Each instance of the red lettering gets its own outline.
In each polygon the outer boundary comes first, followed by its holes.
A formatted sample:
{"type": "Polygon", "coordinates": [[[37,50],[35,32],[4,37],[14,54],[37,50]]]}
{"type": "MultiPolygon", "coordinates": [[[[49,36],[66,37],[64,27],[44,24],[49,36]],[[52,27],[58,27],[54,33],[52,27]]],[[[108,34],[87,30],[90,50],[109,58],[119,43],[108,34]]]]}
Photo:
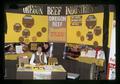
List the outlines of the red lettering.
{"type": "Polygon", "coordinates": [[[51,37],[63,37],[64,35],[64,33],[62,32],[51,32],[51,37]]]}

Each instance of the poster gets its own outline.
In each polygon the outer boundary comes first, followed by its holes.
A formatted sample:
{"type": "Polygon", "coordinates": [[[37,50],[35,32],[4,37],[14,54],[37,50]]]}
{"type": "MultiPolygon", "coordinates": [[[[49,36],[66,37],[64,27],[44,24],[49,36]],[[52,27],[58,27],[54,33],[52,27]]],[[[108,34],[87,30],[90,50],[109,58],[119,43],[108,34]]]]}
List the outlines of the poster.
{"type": "Polygon", "coordinates": [[[51,78],[51,72],[47,72],[46,70],[46,72],[34,71],[33,74],[33,80],[50,80],[51,78]]]}
{"type": "Polygon", "coordinates": [[[98,6],[86,5],[46,5],[41,4],[33,5],[27,5],[27,4],[23,7],[20,6],[20,10],[16,10],[9,12],[11,11],[6,12],[7,22],[7,34],[5,34],[5,42],[24,42],[28,44],[28,43],[33,42],[48,42],[46,41],[55,42],[59,42],[76,43],[81,44],[92,45],[96,42],[98,46],[102,46],[103,40],[103,18],[104,18],[103,8],[99,7],[99,4],[98,6]],[[99,14],[98,12],[99,10],[99,14]]]}
{"type": "Polygon", "coordinates": [[[28,43],[33,42],[48,42],[48,16],[44,15],[38,15],[24,14],[18,13],[6,12],[7,26],[7,33],[5,35],[5,41],[6,43],[13,42],[24,42],[28,44],[28,43]]]}
{"type": "Polygon", "coordinates": [[[67,16],[67,43],[74,43],[88,45],[94,45],[96,42],[98,46],[103,46],[103,22],[104,14],[102,11],[101,13],[97,13],[85,14],[79,14],[78,16],[82,18],[80,19],[79,20],[80,25],[76,25],[78,24],[77,20],[78,22],[78,18],[76,21],[74,20],[73,19],[74,23],[75,26],[71,25],[72,21],[71,23],[71,17],[75,16],[73,15],[71,15],[67,16]]]}
{"type": "Polygon", "coordinates": [[[23,53],[23,48],[20,44],[20,46],[16,46],[16,53],[18,54],[23,53]]]}
{"type": "Polygon", "coordinates": [[[71,24],[70,22],[71,26],[82,26],[82,16],[80,15],[73,15],[72,17],[71,15],[70,21],[71,19],[71,24]]]}
{"type": "Polygon", "coordinates": [[[66,24],[67,26],[66,21],[66,16],[48,16],[48,24],[49,32],[49,36],[48,37],[50,42],[66,42],[66,24]]]}

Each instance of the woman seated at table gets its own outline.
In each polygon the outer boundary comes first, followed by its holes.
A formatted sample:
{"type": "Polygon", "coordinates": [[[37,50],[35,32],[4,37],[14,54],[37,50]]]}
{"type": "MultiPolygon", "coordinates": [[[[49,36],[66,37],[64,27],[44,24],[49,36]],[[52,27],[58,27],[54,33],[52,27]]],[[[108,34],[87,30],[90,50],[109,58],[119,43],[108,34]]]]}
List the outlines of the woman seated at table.
{"type": "Polygon", "coordinates": [[[43,52],[42,51],[42,46],[38,46],[37,49],[37,51],[33,54],[32,55],[30,62],[31,65],[40,65],[47,64],[47,57],[45,53],[43,52]]]}

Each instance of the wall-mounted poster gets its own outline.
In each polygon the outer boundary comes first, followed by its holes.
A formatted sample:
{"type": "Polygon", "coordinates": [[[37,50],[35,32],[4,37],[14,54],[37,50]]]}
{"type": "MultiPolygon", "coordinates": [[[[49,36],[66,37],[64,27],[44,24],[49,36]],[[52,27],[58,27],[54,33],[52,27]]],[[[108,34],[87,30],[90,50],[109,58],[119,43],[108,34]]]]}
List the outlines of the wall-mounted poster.
{"type": "Polygon", "coordinates": [[[48,16],[48,20],[49,34],[49,41],[52,42],[66,42],[66,24],[67,26],[66,21],[66,16],[48,16]]]}
{"type": "Polygon", "coordinates": [[[29,43],[30,42],[48,42],[48,16],[44,15],[29,15],[18,13],[16,13],[6,12],[7,28],[7,33],[5,35],[5,42],[9,43],[10,42],[28,42],[28,40],[25,39],[29,39],[29,43]]]}
{"type": "Polygon", "coordinates": [[[79,26],[71,26],[71,17],[75,15],[73,15],[67,16],[67,43],[74,43],[79,44],[90,45],[94,46],[94,42],[97,41],[97,46],[102,46],[103,44],[103,23],[104,13],[100,12],[102,13],[97,13],[85,14],[78,15],[81,16],[82,20],[79,20],[82,22],[79,22],[83,25],[79,26]]]}

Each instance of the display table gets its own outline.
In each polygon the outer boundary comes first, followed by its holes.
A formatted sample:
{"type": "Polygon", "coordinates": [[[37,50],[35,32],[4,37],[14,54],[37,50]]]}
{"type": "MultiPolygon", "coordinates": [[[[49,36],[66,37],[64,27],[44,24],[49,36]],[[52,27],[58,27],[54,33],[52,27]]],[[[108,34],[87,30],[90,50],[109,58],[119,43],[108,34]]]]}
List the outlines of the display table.
{"type": "MultiPolygon", "coordinates": [[[[80,57],[80,56],[77,58],[68,57],[68,58],[81,62],[89,64],[96,63],[96,65],[101,66],[105,65],[104,64],[104,61],[106,60],[93,58],[84,57],[80,57]]],[[[5,54],[5,60],[17,60],[17,57],[20,56],[26,56],[31,57],[32,55],[32,53],[30,52],[25,52],[27,53],[19,54],[5,54]]]]}
{"type": "Polygon", "coordinates": [[[104,66],[104,61],[106,60],[101,59],[91,58],[87,57],[83,57],[73,58],[69,56],[66,56],[69,58],[73,60],[74,60],[85,63],[90,64],[94,63],[98,66],[104,66]]]}
{"type": "Polygon", "coordinates": [[[17,68],[16,79],[23,79],[23,80],[25,79],[29,79],[38,80],[36,79],[41,80],[62,80],[66,79],[66,74],[67,76],[66,71],[65,69],[64,69],[62,65],[46,65],[34,66],[27,64],[28,65],[24,65],[24,68],[20,68],[20,67],[17,68]]]}
{"type": "Polygon", "coordinates": [[[32,52],[25,52],[27,53],[15,54],[5,54],[5,60],[17,60],[17,57],[20,56],[26,56],[31,57],[32,56],[32,52]]]}

